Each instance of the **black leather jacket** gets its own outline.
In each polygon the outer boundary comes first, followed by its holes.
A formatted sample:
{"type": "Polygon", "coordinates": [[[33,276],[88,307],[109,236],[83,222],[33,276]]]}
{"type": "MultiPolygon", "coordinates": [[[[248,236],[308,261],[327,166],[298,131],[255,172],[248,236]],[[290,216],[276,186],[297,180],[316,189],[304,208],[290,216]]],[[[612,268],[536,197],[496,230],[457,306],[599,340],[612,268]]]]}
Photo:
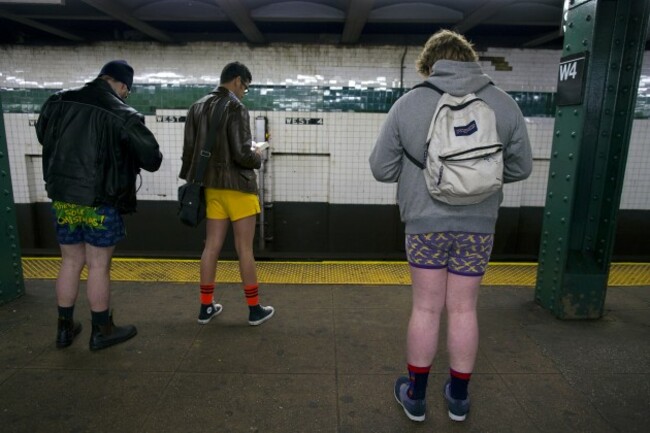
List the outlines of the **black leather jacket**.
{"type": "Polygon", "coordinates": [[[108,205],[116,207],[120,213],[134,212],[136,208],[136,178],[141,168],[151,172],[155,171],[161,166],[162,158],[156,138],[144,124],[144,116],[125,103],[104,80],[98,78],[80,88],[57,92],[44,103],[36,127],[37,138],[43,146],[43,169],[48,197],[53,200],[89,206],[108,205]]]}
{"type": "Polygon", "coordinates": [[[257,186],[256,175],[253,169],[259,169],[261,165],[261,156],[256,152],[251,150],[251,136],[249,115],[247,109],[237,98],[234,94],[224,87],[218,87],[214,91],[200,99],[191,106],[188,112],[185,124],[182,166],[179,177],[193,182],[199,155],[208,134],[209,125],[213,118],[213,111],[215,107],[222,98],[229,98],[224,110],[226,119],[222,120],[222,127],[217,130],[216,141],[212,146],[210,160],[202,183],[207,188],[228,189],[251,193],[257,193],[257,186]]]}

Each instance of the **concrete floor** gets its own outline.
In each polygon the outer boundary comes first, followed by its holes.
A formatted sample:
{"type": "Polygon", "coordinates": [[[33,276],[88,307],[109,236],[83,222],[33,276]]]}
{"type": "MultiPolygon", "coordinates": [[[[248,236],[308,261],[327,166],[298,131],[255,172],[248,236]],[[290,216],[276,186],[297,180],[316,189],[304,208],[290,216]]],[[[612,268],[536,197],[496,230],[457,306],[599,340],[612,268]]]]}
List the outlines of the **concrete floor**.
{"type": "Polygon", "coordinates": [[[136,323],[139,333],[132,341],[98,352],[89,352],[90,316],[84,295],[77,302],[76,316],[85,328],[70,348],[58,350],[54,347],[56,311],[52,280],[27,280],[26,295],[0,308],[0,432],[285,432],[375,433],[418,432],[645,432],[650,418],[650,287],[609,288],[604,319],[596,321],[560,321],[533,303],[533,288],[483,287],[480,300],[481,342],[477,365],[470,386],[473,408],[465,424],[449,421],[440,391],[448,370],[444,338],[429,381],[427,420],[422,423],[409,422],[391,394],[395,377],[405,373],[404,341],[410,306],[410,288],[402,286],[311,286],[267,285],[261,288],[262,302],[276,307],[276,316],[260,327],[248,327],[244,297],[238,285],[220,285],[217,290],[218,301],[224,304],[224,312],[207,325],[197,325],[198,287],[192,284],[142,283],[114,283],[112,300],[116,324],[136,323]]]}

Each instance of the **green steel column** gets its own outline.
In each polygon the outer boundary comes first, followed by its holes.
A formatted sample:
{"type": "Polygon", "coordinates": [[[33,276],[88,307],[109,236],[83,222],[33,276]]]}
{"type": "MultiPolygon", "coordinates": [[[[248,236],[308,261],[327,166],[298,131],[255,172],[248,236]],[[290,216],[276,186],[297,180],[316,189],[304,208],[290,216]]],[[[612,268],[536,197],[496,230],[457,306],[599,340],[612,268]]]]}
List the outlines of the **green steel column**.
{"type": "Polygon", "coordinates": [[[24,294],[24,284],[21,260],[21,253],[18,235],[16,216],[11,179],[8,153],[1,97],[0,100],[0,216],[0,305],[10,301],[24,294]]]}
{"type": "Polygon", "coordinates": [[[565,32],[563,54],[558,73],[557,107],[540,249],[535,301],[562,319],[599,319],[603,313],[618,210],[620,201],[647,29],[650,3],[646,0],[566,0],[563,21],[565,32]]]}

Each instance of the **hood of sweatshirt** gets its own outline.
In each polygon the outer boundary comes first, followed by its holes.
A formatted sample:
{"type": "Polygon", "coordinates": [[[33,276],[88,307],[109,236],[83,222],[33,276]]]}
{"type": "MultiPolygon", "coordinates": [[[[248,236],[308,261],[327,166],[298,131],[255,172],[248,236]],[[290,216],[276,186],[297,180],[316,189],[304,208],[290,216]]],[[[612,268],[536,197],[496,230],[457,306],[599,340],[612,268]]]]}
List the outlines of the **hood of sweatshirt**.
{"type": "Polygon", "coordinates": [[[445,60],[439,60],[433,66],[432,73],[427,80],[442,90],[454,96],[462,96],[471,93],[475,93],[489,84],[491,80],[489,76],[483,73],[479,64],[475,62],[464,62],[445,60]]]}

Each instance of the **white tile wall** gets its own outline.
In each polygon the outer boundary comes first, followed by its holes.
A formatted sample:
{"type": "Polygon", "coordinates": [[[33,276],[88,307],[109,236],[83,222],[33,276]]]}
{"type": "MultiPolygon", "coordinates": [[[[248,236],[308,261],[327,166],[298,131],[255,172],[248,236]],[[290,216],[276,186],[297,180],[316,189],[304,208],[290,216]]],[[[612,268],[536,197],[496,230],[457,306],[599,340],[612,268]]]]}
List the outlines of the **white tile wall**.
{"type": "Polygon", "coordinates": [[[183,147],[184,122],[156,122],[156,116],[185,116],[188,110],[156,110],[155,116],[145,116],[145,123],[154,134],[159,142],[163,156],[163,161],[158,171],[153,174],[142,170],[142,185],[138,193],[138,198],[144,200],[177,200],[177,188],[185,182],[177,178],[181,167],[181,159],[183,147]]]}
{"type": "Polygon", "coordinates": [[[496,57],[504,57],[508,63],[512,67],[512,71],[485,71],[493,79],[494,83],[506,91],[522,91],[555,92],[557,83],[557,68],[561,55],[561,51],[555,50],[542,50],[496,49],[490,48],[480,55],[496,57]]]}
{"type": "Polygon", "coordinates": [[[515,183],[515,185],[519,184],[522,188],[519,204],[521,206],[528,206],[539,207],[544,206],[546,198],[548,175],[550,164],[549,159],[544,160],[535,160],[533,166],[532,174],[524,181],[515,183]]]}
{"type": "Polygon", "coordinates": [[[270,170],[273,174],[272,179],[274,201],[325,202],[329,202],[329,166],[332,159],[327,155],[304,155],[282,154],[273,157],[270,170]]]}
{"type": "Polygon", "coordinates": [[[620,207],[624,209],[650,209],[650,120],[646,119],[642,120],[635,120],[631,136],[626,167],[624,186],[622,193],[620,207]]]}
{"type": "MultiPolygon", "coordinates": [[[[90,47],[36,47],[6,46],[0,47],[0,88],[66,88],[80,85],[96,76],[100,68],[106,61],[119,58],[126,59],[135,69],[135,83],[202,84],[217,84],[221,69],[226,63],[236,60],[243,61],[252,71],[254,83],[266,84],[295,85],[303,84],[348,86],[352,84],[368,87],[400,87],[401,60],[405,50],[403,74],[403,87],[410,87],[422,80],[415,68],[415,62],[421,50],[420,46],[379,46],[345,47],[330,45],[277,44],[267,47],[252,47],[245,44],[200,42],[179,46],[168,46],[151,43],[123,43],[97,44],[90,47]]],[[[493,57],[504,57],[513,71],[496,71],[489,61],[481,61],[484,70],[498,86],[507,91],[555,91],[557,79],[557,66],[562,52],[554,50],[489,49],[478,54],[493,57]]],[[[650,75],[650,61],[646,59],[643,70],[644,75],[650,75]]]]}
{"type": "Polygon", "coordinates": [[[44,194],[44,186],[36,184],[34,177],[40,174],[42,180],[42,170],[39,159],[33,157],[41,154],[42,150],[38,142],[33,125],[37,118],[36,114],[4,114],[4,119],[14,197],[15,202],[20,203],[31,202],[30,197],[42,198],[44,194]]]}
{"type": "MultiPolygon", "coordinates": [[[[410,87],[422,80],[415,70],[415,62],[421,47],[376,46],[354,47],[279,44],[266,47],[252,47],[245,44],[195,43],[180,47],[145,43],[113,43],[74,47],[0,47],[0,88],[66,88],[79,85],[95,77],[102,64],[110,59],[125,58],[136,68],[136,83],[201,84],[216,84],[222,67],[229,61],[241,60],[252,70],[254,84],[383,87],[400,87],[401,58],[404,53],[403,86],[410,87]]],[[[271,149],[264,189],[268,201],[311,201],[352,204],[395,204],[395,185],[378,183],[370,175],[367,159],[386,114],[322,112],[251,112],[251,123],[257,115],[267,116],[269,122],[271,149]],[[292,125],[284,123],[287,117],[323,118],[323,125],[292,125]]],[[[40,149],[30,122],[37,118],[35,114],[4,114],[15,199],[20,203],[46,200],[39,160],[40,149]]],[[[480,62],[497,85],[508,91],[555,92],[557,67],[561,52],[548,50],[490,49],[480,55],[506,58],[513,71],[496,71],[489,61],[480,62]]],[[[533,174],[528,180],[504,187],[504,206],[544,206],[554,118],[527,118],[527,124],[535,159],[533,174]]],[[[165,159],[159,171],[154,174],[143,172],[138,198],[150,200],[175,200],[182,148],[183,123],[157,123],[155,116],[146,116],[146,122],[159,140],[165,159]]],[[[625,209],[650,209],[650,120],[636,120],[634,124],[621,204],[625,209]]],[[[650,56],[646,56],[642,70],[643,76],[650,76],[650,56]]],[[[159,110],[156,114],[185,115],[185,110],[159,110]]]]}

